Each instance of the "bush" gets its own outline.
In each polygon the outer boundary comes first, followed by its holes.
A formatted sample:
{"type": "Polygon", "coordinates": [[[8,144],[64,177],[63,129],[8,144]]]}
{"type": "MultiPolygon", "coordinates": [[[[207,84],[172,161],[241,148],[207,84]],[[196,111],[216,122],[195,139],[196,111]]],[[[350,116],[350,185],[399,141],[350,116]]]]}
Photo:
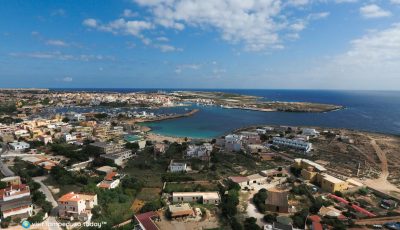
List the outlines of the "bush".
{"type": "Polygon", "coordinates": [[[273,213],[274,214],[268,214],[264,215],[263,220],[268,223],[271,223],[276,222],[277,218],[277,214],[273,213]]]}
{"type": "Polygon", "coordinates": [[[249,217],[251,218],[246,218],[244,222],[244,229],[247,230],[261,230],[261,227],[257,225],[257,219],[253,217],[249,217]]]}
{"type": "Polygon", "coordinates": [[[253,202],[257,209],[260,213],[264,213],[266,210],[265,201],[267,198],[267,190],[265,189],[261,189],[254,195],[253,200],[253,202]]]}

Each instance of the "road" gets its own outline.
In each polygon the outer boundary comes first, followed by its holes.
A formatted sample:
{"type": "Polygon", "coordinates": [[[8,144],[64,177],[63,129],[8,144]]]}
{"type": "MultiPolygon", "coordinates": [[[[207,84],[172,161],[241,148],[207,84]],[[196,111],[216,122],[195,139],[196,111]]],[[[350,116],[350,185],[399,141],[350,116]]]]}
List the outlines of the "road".
{"type": "MultiPolygon", "coordinates": [[[[6,164],[5,165],[1,159],[0,160],[0,172],[6,177],[15,176],[14,172],[11,171],[6,164]]],[[[1,142],[2,148],[2,152],[0,153],[0,157],[2,157],[6,152],[7,154],[8,149],[6,144],[2,143],[1,142]]]]}
{"type": "Polygon", "coordinates": [[[358,225],[371,225],[380,224],[384,224],[388,222],[400,222],[400,217],[398,216],[395,216],[391,217],[378,217],[374,218],[362,219],[356,220],[355,224],[358,225]]]}
{"type": "Polygon", "coordinates": [[[375,151],[381,163],[381,173],[378,179],[369,179],[364,182],[367,186],[374,189],[395,197],[400,198],[400,189],[398,188],[387,180],[388,176],[389,176],[388,163],[385,151],[383,151],[376,141],[380,139],[370,138],[370,143],[373,148],[375,151]]]}
{"type": "Polygon", "coordinates": [[[58,213],[57,206],[58,206],[57,202],[54,198],[51,192],[47,186],[42,181],[48,178],[46,176],[42,176],[40,177],[34,177],[32,178],[33,180],[41,185],[41,187],[39,190],[45,194],[46,198],[47,201],[51,202],[51,203],[55,208],[51,211],[50,215],[45,222],[46,223],[48,223],[48,229],[51,230],[62,230],[62,228],[58,226],[58,221],[57,223],[56,217],[58,213]]]}

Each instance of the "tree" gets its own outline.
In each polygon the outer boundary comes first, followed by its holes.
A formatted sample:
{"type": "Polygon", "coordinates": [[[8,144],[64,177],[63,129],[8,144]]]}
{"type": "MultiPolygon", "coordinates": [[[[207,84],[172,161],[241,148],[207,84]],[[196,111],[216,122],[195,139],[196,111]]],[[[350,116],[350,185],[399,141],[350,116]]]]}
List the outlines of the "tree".
{"type": "Polygon", "coordinates": [[[7,183],[2,181],[0,181],[0,189],[3,189],[7,187],[7,183]]]}
{"type": "Polygon", "coordinates": [[[267,190],[265,189],[260,189],[253,197],[253,202],[259,212],[264,213],[266,210],[265,201],[267,198],[267,190]]]}
{"type": "Polygon", "coordinates": [[[271,223],[276,222],[277,218],[277,214],[273,213],[274,214],[268,214],[264,215],[263,220],[268,223],[271,223]]]}
{"type": "Polygon", "coordinates": [[[261,227],[257,225],[257,219],[253,217],[249,217],[251,218],[246,218],[244,222],[244,229],[247,230],[261,230],[261,227]]]}
{"type": "Polygon", "coordinates": [[[308,215],[309,214],[307,209],[303,209],[303,210],[296,212],[292,217],[293,223],[295,227],[299,228],[303,228],[305,224],[306,219],[308,215]]]}

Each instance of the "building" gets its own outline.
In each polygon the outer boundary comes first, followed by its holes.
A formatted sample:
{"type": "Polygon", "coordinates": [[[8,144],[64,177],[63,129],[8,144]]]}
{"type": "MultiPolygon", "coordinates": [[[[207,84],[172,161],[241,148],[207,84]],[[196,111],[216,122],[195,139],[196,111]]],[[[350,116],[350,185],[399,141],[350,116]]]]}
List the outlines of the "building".
{"type": "Polygon", "coordinates": [[[109,172],[100,183],[97,184],[97,187],[104,189],[113,189],[119,186],[120,182],[120,180],[117,172],[109,172]]]}
{"type": "MultiPolygon", "coordinates": [[[[33,212],[33,208],[31,199],[29,186],[23,184],[13,185],[0,190],[0,218],[15,217],[24,218],[32,216],[33,212]]],[[[16,183],[16,177],[7,181],[10,183],[16,183]]]]}
{"type": "Polygon", "coordinates": [[[323,190],[332,193],[339,191],[341,192],[348,189],[349,185],[348,186],[348,182],[344,181],[330,175],[323,173],[317,175],[317,184],[319,184],[322,189],[323,190]]]}
{"type": "Polygon", "coordinates": [[[172,200],[174,203],[183,202],[199,202],[203,204],[219,204],[221,200],[221,198],[218,192],[173,192],[172,195],[172,200]]]}
{"type": "Polygon", "coordinates": [[[262,142],[258,133],[256,132],[245,132],[247,131],[239,133],[241,134],[241,140],[243,144],[251,145],[252,144],[261,144],[261,142],[262,142]]]}
{"type": "Polygon", "coordinates": [[[268,152],[268,148],[266,146],[259,144],[248,144],[250,145],[246,145],[246,152],[249,154],[254,155],[258,155],[263,153],[267,153],[268,152]]]}
{"type": "Polygon", "coordinates": [[[92,216],[91,210],[97,205],[98,205],[97,200],[97,194],[87,194],[70,192],[64,195],[58,199],[58,213],[60,218],[63,219],[73,220],[86,221],[90,220],[92,216]]]}
{"type": "Polygon", "coordinates": [[[213,149],[212,145],[208,143],[204,143],[204,144],[199,146],[197,145],[189,145],[187,150],[186,152],[186,156],[190,158],[197,158],[206,161],[210,160],[210,156],[211,152],[213,149]]]}
{"type": "Polygon", "coordinates": [[[190,216],[194,216],[195,214],[192,207],[187,203],[183,203],[181,204],[169,205],[168,210],[172,218],[185,217],[190,216]]]}
{"type": "Polygon", "coordinates": [[[23,142],[15,142],[9,143],[9,145],[12,150],[21,151],[27,149],[31,148],[29,147],[31,146],[27,143],[22,141],[23,142]]]}
{"type": "Polygon", "coordinates": [[[155,221],[159,221],[160,219],[159,215],[155,212],[151,211],[151,212],[142,213],[142,214],[135,215],[135,219],[138,224],[138,225],[135,226],[134,230],[159,230],[158,226],[155,223],[155,221]]]}
{"type": "Polygon", "coordinates": [[[282,146],[284,147],[302,151],[306,153],[310,152],[312,148],[312,144],[311,143],[300,140],[290,139],[278,137],[274,137],[273,140],[273,144],[275,145],[282,146]]]}
{"type": "Polygon", "coordinates": [[[225,150],[232,152],[239,152],[241,150],[242,146],[241,137],[239,135],[231,134],[226,136],[225,137],[225,142],[224,147],[225,145],[225,150]]]}
{"type": "Polygon", "coordinates": [[[156,143],[154,146],[154,152],[157,154],[163,154],[165,153],[167,149],[167,145],[163,143],[156,143]]]}
{"type": "Polygon", "coordinates": [[[21,181],[20,177],[18,176],[13,176],[9,177],[6,177],[1,179],[0,181],[4,182],[8,185],[6,186],[16,186],[22,184],[21,181]]]}
{"type": "Polygon", "coordinates": [[[63,134],[63,138],[62,139],[67,143],[72,143],[76,141],[77,139],[78,138],[74,135],[67,133],[65,134],[63,134]]]}
{"type": "Polygon", "coordinates": [[[302,128],[302,135],[308,136],[312,136],[314,137],[319,135],[319,133],[316,129],[308,128],[302,128]]]}
{"type": "Polygon", "coordinates": [[[101,142],[94,142],[89,145],[98,149],[99,153],[106,154],[114,153],[123,149],[123,147],[119,145],[113,143],[101,142]]]}
{"type": "Polygon", "coordinates": [[[289,212],[288,195],[288,191],[284,190],[271,189],[267,191],[267,198],[265,202],[266,206],[266,210],[272,212],[287,213],[289,212]]]}
{"type": "Polygon", "coordinates": [[[237,176],[232,176],[228,178],[230,180],[235,183],[240,184],[238,185],[242,188],[246,187],[248,182],[248,178],[247,177],[237,176]]]}
{"type": "Polygon", "coordinates": [[[105,154],[99,155],[102,157],[106,159],[112,160],[114,164],[120,166],[124,165],[127,160],[135,156],[135,154],[133,154],[131,150],[126,150],[124,149],[116,152],[105,154]]]}
{"type": "Polygon", "coordinates": [[[103,166],[96,168],[96,171],[107,174],[108,173],[109,173],[116,170],[116,169],[115,167],[107,166],[103,166]]]}
{"type": "Polygon", "coordinates": [[[174,173],[179,172],[187,172],[187,164],[185,163],[174,162],[171,160],[169,167],[170,172],[174,173]]]}
{"type": "Polygon", "coordinates": [[[277,222],[273,222],[273,223],[271,226],[270,224],[264,225],[264,230],[293,230],[293,226],[290,224],[285,224],[277,222]]]}

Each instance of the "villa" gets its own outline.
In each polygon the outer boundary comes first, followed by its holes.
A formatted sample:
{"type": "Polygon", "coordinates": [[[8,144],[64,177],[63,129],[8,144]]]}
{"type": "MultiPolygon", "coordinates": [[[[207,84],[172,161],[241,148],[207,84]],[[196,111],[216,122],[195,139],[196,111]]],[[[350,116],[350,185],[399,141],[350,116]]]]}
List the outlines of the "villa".
{"type": "Polygon", "coordinates": [[[87,194],[70,192],[64,195],[58,199],[58,214],[61,219],[75,220],[84,221],[90,221],[92,215],[91,211],[94,207],[94,206],[98,205],[97,200],[97,194],[87,194]]]}

